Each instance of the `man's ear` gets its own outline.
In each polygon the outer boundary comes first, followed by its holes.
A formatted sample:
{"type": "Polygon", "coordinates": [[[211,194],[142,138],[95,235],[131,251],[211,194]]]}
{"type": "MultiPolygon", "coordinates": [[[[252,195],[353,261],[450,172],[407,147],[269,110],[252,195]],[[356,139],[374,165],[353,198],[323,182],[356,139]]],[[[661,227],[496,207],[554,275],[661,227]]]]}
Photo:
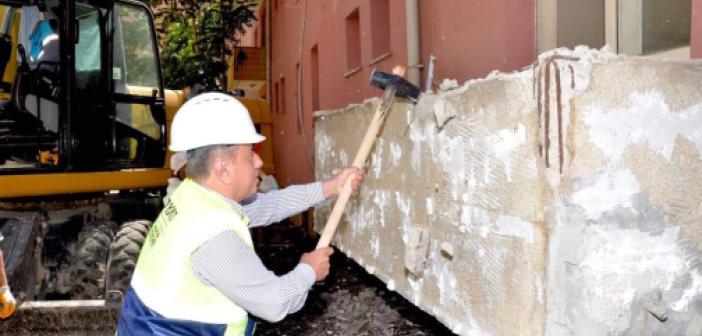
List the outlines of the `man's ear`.
{"type": "Polygon", "coordinates": [[[227,185],[231,184],[234,175],[229,166],[226,159],[222,155],[217,155],[213,160],[213,165],[215,176],[218,179],[220,183],[227,185]]]}

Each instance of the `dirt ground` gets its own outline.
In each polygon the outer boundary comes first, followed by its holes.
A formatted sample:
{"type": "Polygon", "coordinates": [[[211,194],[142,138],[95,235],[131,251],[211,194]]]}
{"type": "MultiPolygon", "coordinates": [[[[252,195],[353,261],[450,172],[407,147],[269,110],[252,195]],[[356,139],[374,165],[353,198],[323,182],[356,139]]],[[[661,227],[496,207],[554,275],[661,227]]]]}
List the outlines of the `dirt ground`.
{"type": "MultiPolygon", "coordinates": [[[[450,331],[434,318],[417,308],[397,293],[388,290],[383,282],[371,275],[337,249],[332,258],[330,276],[313,287],[302,310],[275,324],[257,321],[256,335],[284,336],[302,335],[323,336],[338,335],[342,336],[363,335],[369,336],[408,335],[453,335],[450,331]]],[[[298,262],[301,254],[314,248],[316,240],[307,234],[305,228],[285,222],[266,228],[253,230],[257,251],[268,268],[279,274],[284,274],[292,269],[298,262]]]]}

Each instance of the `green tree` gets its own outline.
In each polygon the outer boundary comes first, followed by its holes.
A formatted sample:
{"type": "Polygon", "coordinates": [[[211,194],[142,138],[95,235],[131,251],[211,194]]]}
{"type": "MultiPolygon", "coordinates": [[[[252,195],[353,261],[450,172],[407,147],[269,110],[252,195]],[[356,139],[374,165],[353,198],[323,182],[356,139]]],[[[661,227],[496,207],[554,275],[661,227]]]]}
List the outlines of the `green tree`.
{"type": "Polygon", "coordinates": [[[206,1],[184,0],[143,0],[155,8],[160,23],[158,29],[161,36],[161,54],[164,79],[167,88],[180,88],[198,83],[208,90],[224,90],[227,67],[226,57],[232,53],[232,48],[239,44],[239,37],[257,19],[254,10],[260,0],[220,0],[206,1]]]}
{"type": "Polygon", "coordinates": [[[158,76],[156,64],[156,57],[151,39],[146,39],[143,37],[151,34],[151,27],[148,23],[148,17],[146,12],[135,8],[134,6],[120,6],[118,13],[117,20],[119,20],[123,42],[121,45],[125,64],[126,76],[128,85],[134,85],[154,88],[158,87],[158,76]]]}

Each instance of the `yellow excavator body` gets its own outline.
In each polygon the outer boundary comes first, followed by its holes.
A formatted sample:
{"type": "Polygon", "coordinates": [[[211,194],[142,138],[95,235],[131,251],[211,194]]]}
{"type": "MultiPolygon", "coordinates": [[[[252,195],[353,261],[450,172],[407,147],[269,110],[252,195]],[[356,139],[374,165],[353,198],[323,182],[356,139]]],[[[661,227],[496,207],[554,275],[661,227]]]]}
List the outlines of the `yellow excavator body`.
{"type": "MultiPolygon", "coordinates": [[[[0,134],[0,231],[6,238],[0,242],[11,288],[20,301],[15,316],[0,322],[0,334],[41,334],[47,330],[78,334],[90,329],[90,334],[113,334],[120,300],[127,286],[143,239],[162,206],[162,199],[170,177],[169,128],[177,111],[187,98],[183,91],[164,89],[152,12],[145,4],[132,0],[93,1],[89,0],[0,1],[0,134]],[[41,61],[29,59],[30,44],[21,38],[22,15],[28,7],[37,7],[45,16],[41,21],[55,14],[59,23],[56,33],[63,49],[52,74],[43,70],[41,61]],[[141,26],[143,33],[133,34],[141,26]]],[[[265,98],[237,98],[247,107],[258,131],[267,138],[257,149],[264,162],[262,171],[273,175],[272,116],[265,98]]]]}

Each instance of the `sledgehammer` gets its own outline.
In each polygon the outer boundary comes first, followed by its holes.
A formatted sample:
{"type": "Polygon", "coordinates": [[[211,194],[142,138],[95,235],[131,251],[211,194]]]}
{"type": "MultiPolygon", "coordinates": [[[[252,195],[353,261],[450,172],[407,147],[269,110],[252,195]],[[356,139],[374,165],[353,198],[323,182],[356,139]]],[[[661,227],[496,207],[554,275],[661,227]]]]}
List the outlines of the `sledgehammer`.
{"type": "MultiPolygon", "coordinates": [[[[371,75],[370,84],[384,90],[384,94],[381,101],[367,130],[361,144],[353,161],[352,166],[361,169],[363,166],[378,135],[383,122],[390,108],[395,97],[400,97],[407,98],[415,104],[417,103],[420,91],[418,87],[412,84],[403,78],[405,69],[399,66],[393,69],[393,74],[386,73],[375,69],[371,75]]],[[[321,235],[316,248],[327,247],[332,239],[344,210],[352,193],[351,182],[349,178],[345,183],[334,205],[331,213],[321,235]]]]}

